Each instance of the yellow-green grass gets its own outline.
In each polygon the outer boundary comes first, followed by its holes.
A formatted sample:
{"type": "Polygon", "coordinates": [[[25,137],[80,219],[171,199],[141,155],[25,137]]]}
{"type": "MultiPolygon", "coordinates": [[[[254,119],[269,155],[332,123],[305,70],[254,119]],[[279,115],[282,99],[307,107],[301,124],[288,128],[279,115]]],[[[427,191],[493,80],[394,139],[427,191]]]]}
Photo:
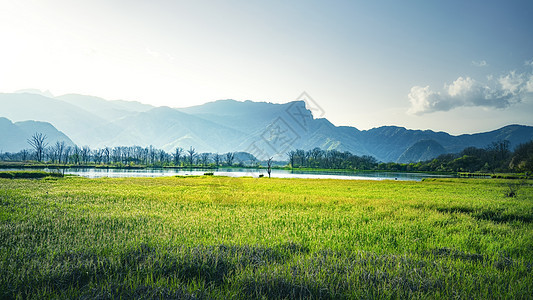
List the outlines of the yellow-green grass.
{"type": "Polygon", "coordinates": [[[202,176],[192,177],[93,179],[80,178],[0,179],[0,298],[293,298],[328,298],[343,299],[366,298],[531,298],[533,287],[533,182],[522,181],[516,197],[505,197],[509,190],[508,180],[484,179],[441,179],[416,182],[247,178],[202,176]]]}

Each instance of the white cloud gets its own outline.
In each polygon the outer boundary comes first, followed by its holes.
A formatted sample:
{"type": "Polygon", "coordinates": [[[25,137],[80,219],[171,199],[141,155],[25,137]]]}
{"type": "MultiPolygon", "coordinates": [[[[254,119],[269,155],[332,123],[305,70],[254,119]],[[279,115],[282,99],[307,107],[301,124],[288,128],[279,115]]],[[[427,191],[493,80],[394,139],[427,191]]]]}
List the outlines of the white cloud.
{"type": "Polygon", "coordinates": [[[484,67],[488,66],[488,63],[484,60],[480,60],[482,61],[472,61],[472,65],[476,66],[477,67],[484,67]]]}
{"type": "Polygon", "coordinates": [[[411,106],[407,113],[419,115],[439,111],[448,111],[455,108],[462,107],[472,107],[505,108],[517,103],[521,102],[525,94],[533,92],[533,74],[527,73],[518,73],[514,71],[496,79],[492,76],[488,77],[487,82],[483,83],[469,77],[458,77],[452,84],[444,86],[444,90],[441,92],[431,90],[429,86],[424,87],[416,86],[412,87],[408,96],[411,106]]]}
{"type": "Polygon", "coordinates": [[[528,81],[529,74],[518,74],[514,71],[513,71],[508,74],[499,78],[499,82],[501,85],[503,89],[508,90],[513,93],[519,93],[527,85],[528,81]]]}
{"type": "Polygon", "coordinates": [[[439,102],[440,95],[437,93],[430,90],[429,86],[423,87],[417,86],[413,86],[409,95],[409,99],[411,103],[411,107],[408,112],[411,113],[418,114],[427,111],[432,111],[432,106],[439,102]]]}
{"type": "Polygon", "coordinates": [[[533,75],[530,75],[525,87],[525,90],[530,93],[533,93],[533,75]]]}

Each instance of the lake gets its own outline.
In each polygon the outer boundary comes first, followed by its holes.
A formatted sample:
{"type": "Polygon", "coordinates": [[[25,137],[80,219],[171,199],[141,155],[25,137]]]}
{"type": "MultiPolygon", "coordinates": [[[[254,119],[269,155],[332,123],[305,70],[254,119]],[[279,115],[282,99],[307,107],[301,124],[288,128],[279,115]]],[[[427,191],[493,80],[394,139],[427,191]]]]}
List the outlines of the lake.
{"type": "MultiPolygon", "coordinates": [[[[90,178],[111,177],[149,177],[202,175],[207,172],[213,172],[215,176],[219,176],[242,177],[246,176],[251,177],[268,176],[266,169],[229,168],[219,169],[155,169],[151,168],[145,169],[113,169],[91,168],[66,168],[64,173],[90,178]]],[[[453,176],[427,173],[378,172],[362,171],[363,172],[351,171],[317,171],[287,170],[273,169],[271,176],[277,178],[299,178],[322,179],[364,180],[395,180],[420,181],[425,178],[451,177],[453,176]]],[[[25,170],[40,170],[52,172],[57,172],[57,169],[33,169],[25,170]]],[[[0,169],[5,171],[15,169],[0,169]]]]}

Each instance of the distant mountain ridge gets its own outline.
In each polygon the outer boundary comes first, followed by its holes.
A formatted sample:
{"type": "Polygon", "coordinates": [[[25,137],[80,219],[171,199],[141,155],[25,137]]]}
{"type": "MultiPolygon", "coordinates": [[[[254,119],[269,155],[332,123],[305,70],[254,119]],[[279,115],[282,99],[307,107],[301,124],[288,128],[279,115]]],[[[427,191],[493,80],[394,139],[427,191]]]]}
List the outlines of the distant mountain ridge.
{"type": "Polygon", "coordinates": [[[135,114],[139,112],[145,112],[154,108],[154,106],[143,104],[139,102],[131,101],[115,100],[109,101],[98,97],[75,94],[68,94],[56,97],[56,99],[61,100],[73,105],[81,108],[91,113],[101,117],[107,120],[112,120],[126,116],[135,114]]]}
{"type": "Polygon", "coordinates": [[[32,121],[23,121],[14,123],[10,120],[6,118],[0,117],[0,151],[5,152],[17,152],[23,149],[27,149],[31,148],[27,141],[34,133],[43,133],[46,137],[46,141],[49,145],[53,145],[56,142],[65,142],[66,145],[71,146],[75,146],[71,139],[62,132],[57,130],[52,124],[46,122],[32,121]]]}
{"type": "MultiPolygon", "coordinates": [[[[110,101],[97,97],[72,94],[55,97],[48,97],[41,94],[25,93],[11,94],[0,94],[0,116],[15,121],[33,120],[50,123],[80,146],[85,145],[96,148],[132,145],[147,146],[151,145],[172,153],[177,146],[187,149],[192,146],[199,152],[217,152],[242,151],[251,153],[261,160],[273,156],[279,160],[287,160],[286,153],[294,148],[308,150],[318,147],[324,150],[348,151],[357,155],[371,155],[384,162],[413,162],[430,159],[444,153],[456,153],[470,146],[483,148],[495,141],[510,140],[511,148],[533,139],[533,126],[511,125],[488,132],[454,136],[447,133],[428,130],[410,130],[402,127],[386,126],[362,131],[350,126],[336,126],[324,118],[315,119],[303,100],[280,104],[247,101],[221,100],[185,108],[156,107],[132,101],[110,101]]],[[[12,136],[23,134],[11,126],[12,136]]]]}

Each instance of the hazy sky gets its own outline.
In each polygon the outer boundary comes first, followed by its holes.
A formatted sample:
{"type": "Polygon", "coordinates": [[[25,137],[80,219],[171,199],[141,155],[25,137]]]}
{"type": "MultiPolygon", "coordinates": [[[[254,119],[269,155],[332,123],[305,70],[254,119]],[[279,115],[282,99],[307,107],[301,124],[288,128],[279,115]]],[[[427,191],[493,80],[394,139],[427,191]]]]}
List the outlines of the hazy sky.
{"type": "Polygon", "coordinates": [[[320,106],[328,119],[336,125],[348,125],[363,129],[387,125],[396,125],[414,129],[442,130],[457,134],[490,130],[514,123],[533,125],[533,1],[195,1],[134,1],[97,1],[0,0],[0,93],[29,88],[49,90],[55,95],[70,93],[88,94],[109,99],[134,100],[159,106],[184,107],[221,99],[264,101],[283,103],[294,100],[305,90],[320,106]]]}

